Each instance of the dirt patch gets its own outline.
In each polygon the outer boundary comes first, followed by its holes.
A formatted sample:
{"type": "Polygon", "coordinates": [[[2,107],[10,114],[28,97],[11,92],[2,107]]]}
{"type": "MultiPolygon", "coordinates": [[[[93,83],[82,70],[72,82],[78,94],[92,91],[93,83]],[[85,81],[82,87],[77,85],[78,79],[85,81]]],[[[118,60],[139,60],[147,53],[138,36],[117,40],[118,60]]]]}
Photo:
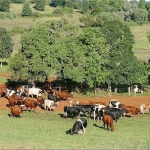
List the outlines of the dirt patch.
{"type": "MultiPolygon", "coordinates": [[[[107,105],[111,99],[115,99],[122,103],[123,104],[130,106],[132,106],[139,107],[141,103],[143,103],[150,104],[150,96],[138,96],[132,97],[128,96],[124,97],[126,96],[105,96],[107,97],[97,98],[78,98],[76,97],[72,98],[68,98],[68,100],[77,101],[87,103],[90,101],[96,101],[105,102],[107,105]]],[[[9,109],[6,105],[8,104],[8,100],[7,99],[2,97],[1,99],[0,97],[0,109],[9,109]]],[[[59,104],[59,105],[56,109],[57,112],[63,112],[63,107],[65,106],[69,106],[68,101],[61,101],[59,104]]],[[[36,111],[44,111],[46,110],[42,110],[39,106],[38,108],[37,106],[36,111]]]]}

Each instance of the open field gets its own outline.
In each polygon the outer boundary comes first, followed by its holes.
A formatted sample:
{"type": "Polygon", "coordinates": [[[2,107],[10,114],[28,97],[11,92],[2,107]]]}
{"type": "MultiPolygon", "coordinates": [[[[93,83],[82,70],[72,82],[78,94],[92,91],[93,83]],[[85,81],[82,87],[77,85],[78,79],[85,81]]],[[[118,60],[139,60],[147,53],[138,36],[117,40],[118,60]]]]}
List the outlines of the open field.
{"type": "MultiPolygon", "coordinates": [[[[70,129],[74,125],[75,119],[70,118],[66,119],[62,118],[63,112],[63,106],[68,105],[67,101],[62,101],[59,106],[56,110],[56,112],[41,110],[38,106],[35,112],[23,112],[22,118],[14,117],[10,117],[7,115],[11,112],[7,106],[8,100],[4,98],[0,98],[0,117],[1,121],[0,132],[1,137],[0,144],[0,149],[82,149],[142,149],[146,149],[150,148],[149,133],[150,115],[146,114],[143,115],[141,114],[131,118],[123,117],[117,122],[114,122],[115,129],[114,132],[108,131],[103,128],[103,123],[100,121],[96,122],[92,119],[86,117],[89,115],[82,115],[82,117],[87,118],[88,124],[85,135],[84,136],[76,135],[71,136],[66,134],[66,131],[70,129]]],[[[71,100],[77,100],[87,102],[90,100],[97,100],[108,103],[109,100],[115,98],[122,103],[128,105],[137,106],[143,102],[150,103],[150,97],[144,97],[139,96],[135,97],[113,97],[91,98],[77,98],[75,97],[71,100]]]]}

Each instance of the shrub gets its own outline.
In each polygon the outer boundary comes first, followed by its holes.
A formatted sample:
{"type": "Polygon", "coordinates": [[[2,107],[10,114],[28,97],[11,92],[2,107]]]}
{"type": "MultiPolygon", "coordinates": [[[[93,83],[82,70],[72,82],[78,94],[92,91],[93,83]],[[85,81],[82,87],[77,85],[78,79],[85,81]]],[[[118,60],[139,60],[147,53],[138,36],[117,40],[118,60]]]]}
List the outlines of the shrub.
{"type": "Polygon", "coordinates": [[[22,34],[25,30],[24,28],[20,27],[14,27],[8,32],[12,35],[18,34],[22,34]]]}
{"type": "Polygon", "coordinates": [[[7,17],[7,13],[3,12],[0,12],[0,19],[5,20],[7,17]]]}
{"type": "Polygon", "coordinates": [[[69,7],[64,7],[63,10],[65,13],[72,14],[73,12],[73,8],[69,7]]]}
{"type": "Polygon", "coordinates": [[[40,16],[38,12],[33,12],[32,15],[34,17],[39,17],[40,16]]]}
{"type": "Polygon", "coordinates": [[[62,9],[63,8],[56,8],[52,13],[56,15],[63,15],[64,13],[62,9]]]}
{"type": "Polygon", "coordinates": [[[29,5],[29,3],[25,3],[23,6],[21,15],[24,16],[31,16],[32,15],[32,11],[29,5]]]}
{"type": "Polygon", "coordinates": [[[25,0],[11,0],[12,3],[24,3],[25,0]]]}

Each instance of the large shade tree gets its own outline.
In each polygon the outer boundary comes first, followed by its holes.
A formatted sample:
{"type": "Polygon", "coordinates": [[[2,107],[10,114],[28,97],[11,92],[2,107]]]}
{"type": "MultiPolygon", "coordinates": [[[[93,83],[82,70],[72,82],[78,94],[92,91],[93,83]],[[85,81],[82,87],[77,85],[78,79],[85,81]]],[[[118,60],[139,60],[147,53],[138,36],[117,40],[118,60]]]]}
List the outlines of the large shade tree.
{"type": "Polygon", "coordinates": [[[134,52],[133,54],[132,49],[134,42],[134,38],[128,26],[120,21],[118,20],[114,20],[112,21],[108,21],[103,24],[101,28],[101,30],[104,34],[107,41],[108,46],[109,44],[110,58],[110,62],[108,66],[110,73],[109,78],[108,76],[107,81],[110,85],[110,83],[119,84],[127,84],[129,85],[133,83],[144,83],[144,81],[145,81],[143,77],[145,77],[146,73],[144,64],[134,56],[134,52]]]}

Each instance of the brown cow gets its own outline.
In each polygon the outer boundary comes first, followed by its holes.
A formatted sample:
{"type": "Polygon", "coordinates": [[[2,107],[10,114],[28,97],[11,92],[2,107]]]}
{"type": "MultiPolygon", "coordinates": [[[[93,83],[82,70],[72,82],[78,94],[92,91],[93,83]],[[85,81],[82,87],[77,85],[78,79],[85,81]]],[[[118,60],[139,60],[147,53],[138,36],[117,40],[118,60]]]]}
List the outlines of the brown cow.
{"type": "Polygon", "coordinates": [[[9,107],[12,106],[17,105],[21,105],[22,103],[22,98],[15,94],[14,93],[11,97],[7,98],[9,103],[9,107]]]}
{"type": "Polygon", "coordinates": [[[73,99],[73,94],[66,91],[61,91],[63,92],[58,91],[54,91],[54,93],[57,98],[57,99],[62,100],[67,100],[67,98],[72,97],[73,99]]]}
{"type": "Polygon", "coordinates": [[[17,106],[12,106],[10,109],[10,117],[12,117],[17,116],[22,117],[23,111],[23,109],[21,107],[17,106]]]}
{"type": "Polygon", "coordinates": [[[24,104],[26,108],[26,110],[31,111],[33,108],[34,113],[37,106],[38,106],[38,102],[29,98],[24,100],[24,104]]]}
{"type": "Polygon", "coordinates": [[[1,84],[3,85],[0,85],[0,97],[2,97],[6,96],[6,94],[7,88],[5,84],[1,84]]]}
{"type": "Polygon", "coordinates": [[[39,108],[40,106],[43,110],[44,108],[44,98],[41,96],[39,96],[36,98],[39,105],[39,108]]]}
{"type": "Polygon", "coordinates": [[[114,131],[113,118],[109,115],[104,115],[102,119],[104,127],[104,129],[106,124],[107,126],[108,131],[110,129],[112,130],[110,131],[114,131]]]}
{"type": "Polygon", "coordinates": [[[123,107],[126,111],[126,115],[124,116],[133,116],[140,113],[140,109],[133,106],[123,106],[123,107]]]}

